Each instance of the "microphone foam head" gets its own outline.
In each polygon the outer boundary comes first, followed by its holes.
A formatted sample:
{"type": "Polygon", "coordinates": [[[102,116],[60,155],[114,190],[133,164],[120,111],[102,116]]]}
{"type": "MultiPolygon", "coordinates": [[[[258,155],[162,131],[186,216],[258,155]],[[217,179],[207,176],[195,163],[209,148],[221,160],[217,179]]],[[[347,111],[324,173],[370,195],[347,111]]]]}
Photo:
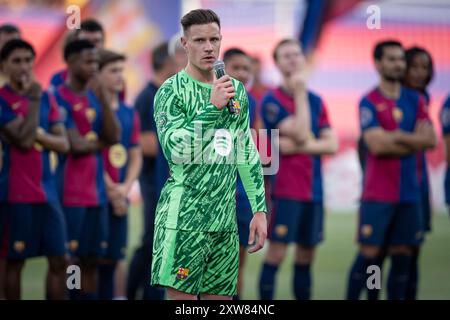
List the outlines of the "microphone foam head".
{"type": "Polygon", "coordinates": [[[225,65],[223,61],[219,60],[216,60],[213,65],[214,70],[216,70],[225,69],[225,65]]]}

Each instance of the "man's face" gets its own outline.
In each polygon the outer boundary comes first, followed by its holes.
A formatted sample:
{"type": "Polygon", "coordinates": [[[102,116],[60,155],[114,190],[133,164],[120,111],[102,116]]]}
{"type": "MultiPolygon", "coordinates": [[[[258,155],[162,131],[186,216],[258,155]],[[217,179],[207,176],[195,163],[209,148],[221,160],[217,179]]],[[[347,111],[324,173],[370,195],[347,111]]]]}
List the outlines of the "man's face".
{"type": "Polygon", "coordinates": [[[13,39],[20,39],[20,34],[16,32],[7,33],[3,32],[1,33],[0,34],[0,50],[4,45],[5,43],[13,39]]]}
{"type": "Polygon", "coordinates": [[[303,67],[304,63],[304,57],[302,53],[301,49],[299,45],[295,43],[287,43],[278,48],[277,53],[277,57],[276,64],[283,76],[288,77],[293,73],[299,70],[303,67]]]}
{"type": "Polygon", "coordinates": [[[212,71],[214,62],[218,59],[221,41],[220,27],[216,23],[208,23],[210,24],[197,25],[193,25],[186,31],[184,36],[181,38],[182,44],[186,51],[189,63],[203,71],[212,71]]]}
{"type": "Polygon", "coordinates": [[[119,93],[124,89],[124,61],[118,60],[119,61],[112,62],[105,65],[100,72],[100,79],[106,86],[109,91],[119,93]]]}
{"type": "Polygon", "coordinates": [[[104,34],[100,31],[96,31],[92,32],[88,31],[80,31],[80,33],[78,35],[78,39],[82,39],[87,40],[94,44],[95,45],[97,49],[102,49],[104,46],[104,34]]]}
{"type": "Polygon", "coordinates": [[[77,54],[72,56],[69,60],[69,67],[73,75],[79,79],[87,82],[97,73],[99,65],[99,55],[97,49],[86,49],[77,54]]]}
{"type": "Polygon", "coordinates": [[[431,62],[428,56],[424,53],[419,53],[414,56],[411,63],[406,72],[405,79],[406,84],[411,87],[418,90],[425,90],[426,86],[427,86],[427,82],[430,76],[430,64],[431,62]]]}
{"type": "Polygon", "coordinates": [[[405,72],[406,66],[404,51],[402,47],[396,46],[390,46],[383,49],[383,54],[381,60],[375,62],[376,66],[378,72],[383,79],[390,81],[400,81],[403,77],[405,72]]]}
{"type": "Polygon", "coordinates": [[[2,70],[12,83],[19,84],[29,83],[31,81],[33,68],[34,56],[30,50],[22,48],[19,48],[12,51],[8,58],[3,61],[2,66],[2,70]]]}
{"type": "Polygon", "coordinates": [[[241,54],[236,54],[226,61],[226,73],[232,77],[240,81],[244,84],[248,82],[251,76],[251,62],[250,58],[245,55],[241,54]]]}

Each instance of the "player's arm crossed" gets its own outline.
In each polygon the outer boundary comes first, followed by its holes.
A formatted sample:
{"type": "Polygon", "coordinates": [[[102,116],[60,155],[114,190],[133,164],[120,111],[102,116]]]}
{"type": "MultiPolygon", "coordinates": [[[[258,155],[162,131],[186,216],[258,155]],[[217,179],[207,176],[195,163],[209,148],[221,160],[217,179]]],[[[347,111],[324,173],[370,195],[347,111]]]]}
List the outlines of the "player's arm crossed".
{"type": "Polygon", "coordinates": [[[289,81],[289,85],[293,88],[295,105],[295,113],[282,120],[277,126],[280,131],[280,136],[287,136],[293,139],[296,143],[301,144],[305,143],[308,139],[308,136],[310,132],[310,108],[308,94],[306,87],[305,80],[302,74],[298,73],[290,77],[289,81]]]}
{"type": "Polygon", "coordinates": [[[108,92],[107,88],[102,84],[101,84],[99,79],[100,78],[96,77],[91,81],[90,86],[99,100],[102,112],[102,126],[100,134],[100,140],[104,145],[108,146],[116,144],[120,141],[121,133],[121,129],[117,118],[115,113],[111,107],[110,102],[114,100],[109,97],[112,93],[108,92]]]}
{"type": "Polygon", "coordinates": [[[335,132],[330,128],[325,128],[320,131],[320,135],[318,139],[312,138],[308,139],[307,141],[300,145],[294,140],[288,137],[281,136],[279,139],[279,148],[281,153],[286,155],[295,154],[300,154],[298,153],[313,155],[331,155],[335,153],[338,149],[339,144],[335,132]]]}
{"type": "Polygon", "coordinates": [[[25,117],[17,117],[5,125],[2,130],[8,142],[21,149],[28,150],[32,148],[35,142],[36,136],[36,131],[39,122],[40,106],[40,102],[42,91],[40,85],[36,82],[32,82],[26,94],[29,98],[28,112],[25,117]]]}

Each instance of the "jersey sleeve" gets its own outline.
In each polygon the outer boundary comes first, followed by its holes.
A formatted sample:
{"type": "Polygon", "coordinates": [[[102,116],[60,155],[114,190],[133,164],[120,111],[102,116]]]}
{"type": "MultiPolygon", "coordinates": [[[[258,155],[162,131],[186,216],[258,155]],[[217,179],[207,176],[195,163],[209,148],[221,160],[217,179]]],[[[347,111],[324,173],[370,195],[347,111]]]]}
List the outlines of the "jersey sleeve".
{"type": "Polygon", "coordinates": [[[373,128],[380,127],[379,121],[378,121],[376,109],[375,109],[374,105],[365,99],[364,99],[360,102],[359,107],[359,117],[361,132],[364,132],[369,129],[373,128]]]}
{"type": "Polygon", "coordinates": [[[133,119],[132,132],[130,138],[130,146],[133,147],[139,145],[140,129],[140,123],[138,114],[135,109],[134,111],[133,109],[133,119]]]}
{"type": "Polygon", "coordinates": [[[424,95],[421,94],[420,96],[419,94],[418,105],[417,120],[422,120],[431,121],[429,115],[428,110],[428,106],[427,101],[424,95]]]}
{"type": "Polygon", "coordinates": [[[48,95],[49,109],[49,120],[50,126],[57,125],[55,124],[62,123],[58,107],[58,105],[55,98],[52,94],[46,94],[48,95]]]}
{"type": "Polygon", "coordinates": [[[194,151],[193,144],[202,139],[203,131],[209,129],[213,129],[216,121],[222,113],[223,109],[221,111],[212,104],[208,104],[199,112],[195,116],[188,119],[185,107],[181,99],[174,90],[172,86],[172,82],[168,81],[158,91],[155,97],[154,108],[154,117],[156,125],[158,138],[165,156],[169,163],[183,163],[193,161],[194,151]]]}
{"type": "Polygon", "coordinates": [[[319,126],[319,130],[323,130],[324,129],[332,127],[329,120],[327,108],[324,102],[321,99],[321,105],[319,117],[319,121],[318,126],[319,126]]]}
{"type": "Polygon", "coordinates": [[[236,141],[237,149],[237,156],[236,154],[238,172],[243,184],[246,193],[250,203],[251,207],[253,213],[260,212],[267,212],[262,165],[260,161],[259,155],[251,135],[249,116],[249,104],[245,89],[241,82],[239,85],[243,93],[238,99],[243,102],[243,113],[240,117],[238,126],[239,130],[238,136],[236,141]]]}
{"type": "Polygon", "coordinates": [[[442,132],[444,135],[450,134],[450,96],[448,96],[448,97],[445,101],[441,109],[440,116],[440,120],[441,124],[442,132]]]}
{"type": "Polygon", "coordinates": [[[289,114],[282,106],[279,101],[275,99],[272,95],[267,95],[263,100],[261,106],[261,116],[263,120],[266,129],[270,130],[271,129],[276,129],[280,122],[289,116],[289,114]]]}
{"type": "Polygon", "coordinates": [[[75,123],[72,116],[71,109],[69,102],[64,99],[58,91],[56,91],[54,96],[57,104],[58,106],[60,123],[61,121],[67,129],[71,129],[75,128],[75,123]]]}
{"type": "Polygon", "coordinates": [[[16,118],[16,114],[14,112],[6,102],[1,99],[0,100],[0,127],[4,126],[5,125],[12,120],[16,118]]]}

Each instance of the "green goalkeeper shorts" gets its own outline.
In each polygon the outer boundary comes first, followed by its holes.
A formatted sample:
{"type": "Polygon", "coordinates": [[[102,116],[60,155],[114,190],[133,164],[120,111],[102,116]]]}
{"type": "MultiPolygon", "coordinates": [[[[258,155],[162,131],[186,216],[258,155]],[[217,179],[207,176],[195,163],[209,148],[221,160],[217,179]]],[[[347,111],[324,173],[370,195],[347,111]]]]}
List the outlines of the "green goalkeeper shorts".
{"type": "Polygon", "coordinates": [[[155,226],[151,284],[155,286],[170,287],[183,292],[196,295],[200,293],[229,296],[237,295],[238,262],[239,258],[239,242],[237,232],[203,232],[178,230],[155,226]]]}

